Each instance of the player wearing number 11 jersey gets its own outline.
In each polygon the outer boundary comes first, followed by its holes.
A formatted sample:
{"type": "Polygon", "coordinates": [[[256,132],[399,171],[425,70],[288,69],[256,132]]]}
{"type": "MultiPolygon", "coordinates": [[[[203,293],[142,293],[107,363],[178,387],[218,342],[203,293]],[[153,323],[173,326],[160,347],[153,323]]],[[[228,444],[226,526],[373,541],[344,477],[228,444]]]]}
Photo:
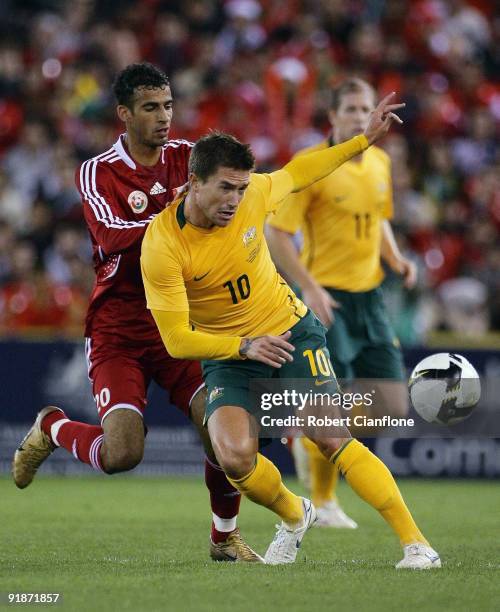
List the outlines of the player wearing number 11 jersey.
{"type": "MultiPolygon", "coordinates": [[[[385,309],[380,286],[383,279],[382,259],[395,271],[404,275],[408,287],[415,282],[415,265],[400,254],[389,223],[393,210],[390,160],[387,154],[377,147],[371,147],[361,155],[349,161],[336,171],[310,187],[287,198],[276,215],[270,219],[267,231],[271,254],[278,267],[300,290],[302,299],[317,315],[327,328],[327,343],[338,379],[385,379],[377,383],[377,397],[384,399],[378,409],[371,408],[370,416],[405,416],[407,411],[407,394],[401,350],[385,309]],[[293,234],[300,230],[304,238],[304,246],[299,256],[292,239],[293,234]]],[[[344,513],[334,496],[339,472],[326,462],[306,440],[295,439],[292,443],[298,474],[309,475],[313,501],[318,507],[318,525],[325,526],[355,528],[357,524],[344,513]]],[[[303,151],[299,155],[325,149],[334,142],[342,142],[363,131],[375,106],[375,92],[367,82],[356,78],[346,80],[333,90],[330,114],[332,133],[328,140],[303,151]]]]}

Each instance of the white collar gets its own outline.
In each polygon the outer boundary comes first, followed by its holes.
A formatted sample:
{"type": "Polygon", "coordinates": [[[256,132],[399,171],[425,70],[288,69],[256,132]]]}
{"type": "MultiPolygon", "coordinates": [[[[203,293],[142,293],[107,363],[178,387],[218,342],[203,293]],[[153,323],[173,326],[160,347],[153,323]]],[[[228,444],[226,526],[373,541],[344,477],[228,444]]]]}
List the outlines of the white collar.
{"type": "Polygon", "coordinates": [[[117,153],[124,163],[132,169],[135,170],[137,169],[136,163],[134,161],[127,152],[123,144],[122,138],[125,137],[125,133],[119,136],[118,140],[114,143],[113,147],[117,153]]]}
{"type": "MultiPolygon", "coordinates": [[[[115,151],[126,165],[130,167],[131,169],[136,170],[137,168],[136,164],[129,154],[127,152],[124,146],[123,141],[127,133],[124,133],[119,136],[118,140],[114,143],[113,147],[115,151]]],[[[164,145],[161,152],[161,158],[163,165],[165,162],[165,157],[164,159],[165,149],[164,145]]]]}

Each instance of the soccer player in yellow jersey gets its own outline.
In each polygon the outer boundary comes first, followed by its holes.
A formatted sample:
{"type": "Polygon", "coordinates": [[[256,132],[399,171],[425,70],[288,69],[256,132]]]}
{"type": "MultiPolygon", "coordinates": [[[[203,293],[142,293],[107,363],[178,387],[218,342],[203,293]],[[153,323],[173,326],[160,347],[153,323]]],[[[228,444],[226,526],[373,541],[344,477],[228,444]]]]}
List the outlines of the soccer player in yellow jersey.
{"type": "MultiPolygon", "coordinates": [[[[147,301],[170,355],[191,359],[202,359],[208,394],[206,421],[216,456],[231,483],[251,500],[273,511],[281,517],[282,523],[265,556],[266,563],[293,563],[304,534],[316,517],[312,502],[294,494],[286,488],[276,467],[258,451],[258,439],[250,434],[249,421],[255,418],[250,414],[249,385],[251,379],[276,377],[311,379],[312,366],[307,355],[314,354],[328,360],[323,326],[277,274],[263,235],[265,219],[289,193],[302,189],[331,172],[384,135],[397,117],[393,112],[402,105],[391,104],[389,95],[376,108],[364,133],[342,144],[292,161],[282,169],[270,174],[253,174],[254,158],[249,148],[228,135],[215,133],[199,140],[193,149],[189,164],[189,189],[186,195],[157,216],[148,229],[142,245],[141,265],[147,301]]],[[[366,501],[379,511],[398,535],[406,553],[398,567],[425,568],[440,566],[440,560],[417,527],[403,500],[392,476],[386,466],[344,428],[340,438],[318,437],[314,440],[326,458],[337,464],[353,489],[366,501]]],[[[337,391],[335,378],[327,371],[316,377],[327,393],[337,391]]]]}
{"type": "MultiPolygon", "coordinates": [[[[280,270],[300,288],[302,298],[328,329],[327,342],[335,372],[339,379],[387,379],[377,385],[377,392],[384,415],[405,416],[408,410],[403,361],[399,344],[386,313],[380,286],[384,276],[381,264],[381,258],[396,272],[403,275],[407,287],[412,287],[416,279],[416,265],[402,256],[395,241],[389,220],[392,216],[392,197],[390,161],[386,153],[377,147],[372,147],[353,158],[336,171],[303,191],[292,194],[285,200],[276,215],[269,219],[267,237],[272,257],[280,270]],[[293,234],[299,230],[303,233],[304,245],[300,256],[293,242],[293,234]]],[[[334,492],[338,478],[338,470],[323,458],[314,445],[304,438],[297,438],[292,442],[299,475],[308,476],[313,501],[318,509],[318,525],[353,528],[358,525],[341,510],[334,492]]],[[[333,91],[330,116],[333,131],[329,139],[313,147],[300,151],[300,155],[323,150],[335,143],[343,142],[363,132],[375,107],[375,92],[367,82],[357,78],[349,78],[333,91]]]]}

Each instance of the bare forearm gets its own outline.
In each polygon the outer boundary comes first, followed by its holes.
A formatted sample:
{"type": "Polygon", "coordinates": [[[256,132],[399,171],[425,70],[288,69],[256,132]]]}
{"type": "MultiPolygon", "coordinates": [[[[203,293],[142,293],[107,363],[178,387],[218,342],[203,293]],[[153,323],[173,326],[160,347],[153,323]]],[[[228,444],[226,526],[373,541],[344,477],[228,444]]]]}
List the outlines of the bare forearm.
{"type": "Polygon", "coordinates": [[[397,244],[392,228],[389,221],[383,219],[382,224],[381,256],[381,258],[389,264],[402,259],[402,255],[397,244]]]}
{"type": "Polygon", "coordinates": [[[390,267],[395,272],[404,277],[404,284],[406,288],[410,289],[414,287],[417,281],[417,268],[414,262],[404,256],[400,251],[396,241],[391,227],[389,221],[385,220],[382,225],[381,257],[390,267]]]}
{"type": "Polygon", "coordinates": [[[316,283],[307,269],[300,260],[300,258],[291,236],[288,232],[283,231],[271,226],[267,226],[266,230],[267,240],[273,260],[282,273],[292,282],[298,285],[302,290],[316,283]]]}

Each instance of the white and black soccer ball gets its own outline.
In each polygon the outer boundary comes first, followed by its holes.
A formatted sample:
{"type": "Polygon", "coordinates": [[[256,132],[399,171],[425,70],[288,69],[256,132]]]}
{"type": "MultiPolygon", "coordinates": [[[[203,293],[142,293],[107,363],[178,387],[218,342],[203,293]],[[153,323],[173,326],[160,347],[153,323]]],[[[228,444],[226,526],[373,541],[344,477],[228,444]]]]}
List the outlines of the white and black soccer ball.
{"type": "Polygon", "coordinates": [[[411,402],[416,411],[425,421],[445,425],[451,425],[468,418],[479,401],[481,393],[481,387],[478,373],[468,360],[462,356],[454,353],[439,353],[424,358],[414,369],[409,380],[409,390],[411,402]]]}

